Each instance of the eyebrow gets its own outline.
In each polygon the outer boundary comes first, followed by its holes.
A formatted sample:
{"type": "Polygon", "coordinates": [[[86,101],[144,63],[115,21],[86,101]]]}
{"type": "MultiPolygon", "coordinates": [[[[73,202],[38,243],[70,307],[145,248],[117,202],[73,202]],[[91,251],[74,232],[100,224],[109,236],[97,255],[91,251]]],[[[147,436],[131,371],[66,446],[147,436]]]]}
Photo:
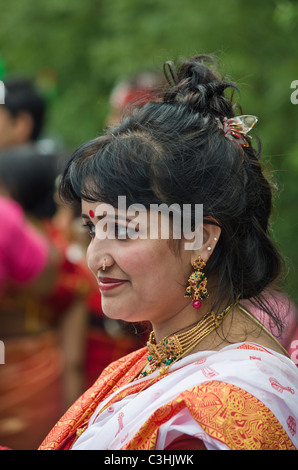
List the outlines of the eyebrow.
{"type": "MultiPolygon", "coordinates": [[[[115,214],[115,221],[121,220],[124,221],[129,222],[133,220],[134,218],[125,217],[121,215],[115,214]]],[[[107,215],[93,216],[98,220],[100,220],[106,217],[107,218],[109,218],[114,217],[110,214],[105,214],[107,215]]],[[[89,215],[82,213],[81,216],[83,219],[87,219],[91,220],[91,218],[89,215]]]]}

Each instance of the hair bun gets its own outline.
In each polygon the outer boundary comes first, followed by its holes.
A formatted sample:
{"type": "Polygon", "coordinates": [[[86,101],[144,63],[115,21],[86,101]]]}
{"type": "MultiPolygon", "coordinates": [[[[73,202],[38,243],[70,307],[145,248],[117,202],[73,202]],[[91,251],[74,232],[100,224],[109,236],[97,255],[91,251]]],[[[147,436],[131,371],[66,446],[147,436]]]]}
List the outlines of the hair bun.
{"type": "Polygon", "coordinates": [[[166,62],[164,68],[166,78],[169,84],[164,96],[164,101],[174,103],[187,105],[196,112],[206,115],[211,115],[214,117],[227,117],[229,118],[234,116],[234,107],[231,98],[225,97],[225,92],[227,88],[237,89],[234,83],[225,81],[214,69],[214,61],[211,56],[199,55],[183,62],[177,70],[172,62],[166,62]],[[209,66],[205,63],[209,62],[209,66]]]}

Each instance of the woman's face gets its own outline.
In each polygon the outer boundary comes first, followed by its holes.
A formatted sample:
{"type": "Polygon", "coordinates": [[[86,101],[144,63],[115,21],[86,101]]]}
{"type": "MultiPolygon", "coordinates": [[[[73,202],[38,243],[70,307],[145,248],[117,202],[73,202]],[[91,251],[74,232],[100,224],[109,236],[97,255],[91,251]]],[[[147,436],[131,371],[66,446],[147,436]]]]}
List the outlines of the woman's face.
{"type": "MultiPolygon", "coordinates": [[[[87,263],[97,280],[101,294],[102,309],[107,317],[129,321],[149,321],[154,325],[162,325],[171,318],[182,317],[186,308],[192,310],[189,300],[184,298],[186,283],[191,270],[190,253],[184,251],[180,254],[176,254],[171,250],[167,239],[152,239],[148,237],[132,239],[131,238],[121,239],[121,234],[126,231],[131,219],[126,217],[121,218],[121,214],[116,212],[116,239],[99,237],[97,230],[103,218],[97,214],[101,212],[102,203],[93,203],[82,201],[82,215],[84,223],[90,232],[91,241],[87,251],[87,263]],[[106,270],[101,269],[105,262],[106,270]]],[[[148,214],[141,215],[147,219],[148,214]]]]}

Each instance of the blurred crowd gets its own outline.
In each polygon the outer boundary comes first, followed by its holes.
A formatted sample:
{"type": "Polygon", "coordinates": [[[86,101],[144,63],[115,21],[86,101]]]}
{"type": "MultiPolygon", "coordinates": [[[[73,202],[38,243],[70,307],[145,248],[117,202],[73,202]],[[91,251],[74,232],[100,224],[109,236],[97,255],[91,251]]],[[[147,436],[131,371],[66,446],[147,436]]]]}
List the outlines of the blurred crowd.
{"type": "MultiPolygon", "coordinates": [[[[93,383],[105,366],[122,356],[144,345],[147,337],[146,325],[129,325],[105,318],[102,312],[98,287],[85,262],[85,252],[89,241],[86,233],[81,230],[80,207],[66,207],[61,204],[57,192],[59,177],[69,156],[68,152],[52,145],[43,145],[42,133],[45,125],[46,105],[44,98],[30,80],[19,78],[12,78],[4,81],[5,89],[5,104],[0,106],[0,335],[5,347],[5,364],[0,365],[0,444],[15,449],[36,449],[44,437],[65,411],[83,391],[93,383]]],[[[110,98],[110,113],[105,124],[113,125],[135,104],[142,105],[153,97],[156,89],[162,85],[161,77],[153,71],[144,71],[131,79],[117,84],[110,98]]],[[[294,339],[298,337],[296,308],[290,303],[289,314],[287,309],[287,327],[281,343],[291,352],[294,339]]]]}

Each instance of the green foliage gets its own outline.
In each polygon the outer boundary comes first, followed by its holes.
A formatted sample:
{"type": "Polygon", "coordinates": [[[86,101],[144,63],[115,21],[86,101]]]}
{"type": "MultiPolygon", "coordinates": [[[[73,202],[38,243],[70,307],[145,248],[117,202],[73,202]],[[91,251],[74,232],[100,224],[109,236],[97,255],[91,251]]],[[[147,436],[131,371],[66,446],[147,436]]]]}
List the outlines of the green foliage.
{"type": "Polygon", "coordinates": [[[298,296],[295,290],[295,277],[298,264],[298,252],[296,240],[297,216],[298,137],[297,126],[298,106],[291,103],[291,82],[298,79],[297,55],[298,33],[298,3],[294,0],[253,0],[249,2],[242,0],[87,0],[24,0],[14,1],[0,0],[0,57],[3,62],[2,73],[34,76],[49,98],[49,115],[47,132],[61,136],[68,147],[72,148],[101,133],[109,108],[109,93],[116,82],[140,69],[150,67],[161,67],[164,61],[198,53],[212,53],[218,58],[220,70],[238,84],[241,92],[239,98],[244,113],[257,115],[259,119],[256,131],[263,142],[263,157],[275,171],[275,178],[282,191],[275,200],[277,213],[273,225],[274,235],[292,270],[286,280],[286,287],[297,302],[298,296]]]}

